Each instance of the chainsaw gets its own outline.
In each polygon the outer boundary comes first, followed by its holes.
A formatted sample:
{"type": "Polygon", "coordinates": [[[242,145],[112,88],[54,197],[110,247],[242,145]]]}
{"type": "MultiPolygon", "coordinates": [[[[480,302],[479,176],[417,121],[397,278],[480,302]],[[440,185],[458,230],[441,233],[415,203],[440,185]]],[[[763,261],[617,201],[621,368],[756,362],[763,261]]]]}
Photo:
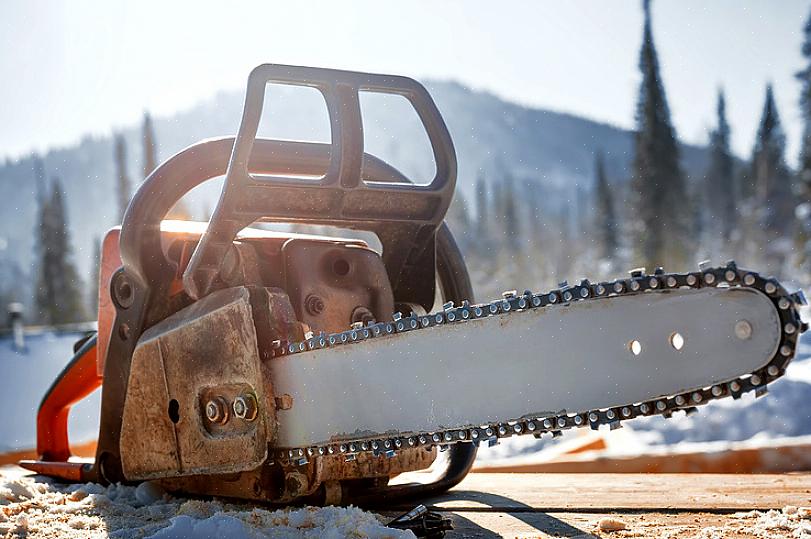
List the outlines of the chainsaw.
{"type": "Polygon", "coordinates": [[[491,302],[476,303],[464,259],[444,219],[456,184],[456,154],[445,123],[425,88],[410,78],[282,65],[261,65],[251,73],[237,137],[206,140],[190,146],[161,164],[142,184],[130,202],[121,227],[111,230],[102,241],[97,334],[78,344],[75,355],[43,399],[37,418],[38,460],[20,462],[25,468],[66,481],[133,482],[156,480],[169,491],[285,503],[372,505],[435,495],[459,483],[472,467],[478,446],[518,435],[553,436],[574,427],[615,427],[635,417],[664,415],[753,391],[760,396],[785,370],[806,327],[797,310],[805,301],[801,292],[788,293],[778,281],[729,263],[682,273],[639,269],[616,281],[567,283],[543,292],[508,292],[491,302]],[[364,151],[359,91],[400,95],[413,106],[430,140],[437,173],[427,185],[416,184],[390,164],[364,151]],[[256,138],[268,83],[316,88],[326,101],[331,127],[330,144],[256,138]],[[86,463],[71,456],[67,428],[70,406],[102,386],[99,434],[95,459],[86,463]],[[163,220],[181,196],[206,180],[226,176],[218,205],[207,224],[163,220]],[[380,250],[359,239],[277,232],[250,226],[258,222],[322,225],[372,232],[380,240],[380,250]],[[443,460],[423,483],[396,483],[397,475],[430,467],[443,460]]]}

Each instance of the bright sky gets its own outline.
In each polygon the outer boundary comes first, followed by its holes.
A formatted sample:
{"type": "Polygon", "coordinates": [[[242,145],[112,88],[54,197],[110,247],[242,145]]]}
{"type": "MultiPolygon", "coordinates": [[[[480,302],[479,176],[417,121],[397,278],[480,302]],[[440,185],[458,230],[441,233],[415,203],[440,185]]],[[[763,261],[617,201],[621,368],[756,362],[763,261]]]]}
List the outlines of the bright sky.
{"type": "MultiPolygon", "coordinates": [[[[641,0],[443,1],[274,2],[267,0],[178,2],[162,0],[50,1],[2,0],[0,12],[0,156],[18,156],[35,149],[72,144],[88,133],[100,134],[139,121],[145,108],[160,116],[184,109],[222,89],[241,89],[251,68],[264,61],[405,74],[418,78],[454,79],[513,101],[572,113],[631,128],[639,78],[637,67],[642,21],[641,0]]],[[[735,149],[742,156],[750,153],[767,81],[774,82],[778,105],[789,139],[789,161],[795,162],[801,124],[797,104],[799,87],[792,75],[801,67],[801,29],[811,9],[809,0],[656,0],[653,5],[654,31],[674,120],[680,138],[703,143],[714,120],[715,93],[719,85],[725,87],[735,149]]]]}

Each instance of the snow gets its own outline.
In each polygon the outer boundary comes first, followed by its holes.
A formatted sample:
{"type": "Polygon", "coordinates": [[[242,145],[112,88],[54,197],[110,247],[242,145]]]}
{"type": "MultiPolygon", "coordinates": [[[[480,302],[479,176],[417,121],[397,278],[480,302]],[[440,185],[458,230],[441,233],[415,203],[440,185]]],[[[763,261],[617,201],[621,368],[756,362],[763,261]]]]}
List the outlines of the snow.
{"type": "Polygon", "coordinates": [[[797,538],[807,539],[811,538],[811,508],[798,508],[794,506],[787,506],[780,510],[771,510],[766,512],[756,511],[733,514],[723,526],[703,528],[697,538],[706,539],[719,539],[727,537],[755,537],[765,539],[774,539],[797,538]]]}
{"type": "MultiPolygon", "coordinates": [[[[4,412],[0,417],[0,452],[34,448],[36,439],[36,413],[43,396],[73,355],[73,345],[83,334],[78,332],[57,333],[52,331],[30,330],[26,334],[26,351],[14,351],[10,336],[0,338],[0,407],[4,412]]],[[[72,409],[69,421],[69,432],[71,441],[81,443],[96,439],[98,432],[98,412],[100,405],[100,392],[96,391],[72,409]]]]}
{"type": "Polygon", "coordinates": [[[192,500],[168,495],[155,483],[143,483],[137,487],[118,485],[104,487],[97,484],[71,485],[60,484],[41,477],[24,476],[10,468],[5,468],[0,479],[0,535],[13,538],[25,536],[79,538],[95,537],[165,539],[209,538],[213,539],[310,538],[414,538],[413,532],[387,528],[382,517],[353,507],[310,507],[270,510],[246,504],[227,503],[219,500],[192,500]]]}

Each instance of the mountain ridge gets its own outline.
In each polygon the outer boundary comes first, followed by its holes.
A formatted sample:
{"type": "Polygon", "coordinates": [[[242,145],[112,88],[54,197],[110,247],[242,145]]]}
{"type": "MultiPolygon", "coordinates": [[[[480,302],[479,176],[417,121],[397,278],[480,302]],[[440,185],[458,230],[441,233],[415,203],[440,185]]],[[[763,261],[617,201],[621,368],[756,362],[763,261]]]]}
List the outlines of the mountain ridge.
{"type": "MultiPolygon", "coordinates": [[[[545,191],[545,210],[553,212],[576,196],[591,191],[594,151],[601,150],[606,156],[606,169],[611,182],[621,186],[630,177],[633,131],[570,114],[512,103],[484,90],[471,90],[454,81],[430,81],[426,84],[446,122],[454,142],[458,163],[458,192],[472,203],[476,178],[482,173],[492,185],[508,174],[520,185],[533,184],[545,191]]],[[[90,275],[94,242],[117,221],[112,135],[83,137],[76,145],[56,148],[42,155],[48,176],[59,176],[65,189],[68,220],[75,259],[80,275],[90,275]]],[[[0,217],[0,290],[16,285],[21,275],[32,275],[36,221],[36,191],[32,156],[0,165],[0,195],[7,207],[0,217]]],[[[240,120],[244,94],[240,91],[223,91],[171,116],[154,118],[159,162],[200,139],[235,134],[240,120]]],[[[368,98],[368,105],[362,100],[363,112],[376,120],[365,124],[365,149],[409,173],[422,174],[431,167],[414,157],[425,149],[399,105],[368,98]]],[[[328,120],[314,116],[311,96],[305,98],[284,87],[279,93],[269,93],[259,135],[329,142],[328,120]]],[[[140,183],[141,156],[140,125],[121,129],[129,152],[128,170],[134,184],[140,183]]],[[[690,178],[701,178],[707,165],[706,147],[681,144],[682,166],[690,178]]],[[[199,218],[216,205],[217,185],[208,185],[190,198],[192,215],[199,218]]]]}

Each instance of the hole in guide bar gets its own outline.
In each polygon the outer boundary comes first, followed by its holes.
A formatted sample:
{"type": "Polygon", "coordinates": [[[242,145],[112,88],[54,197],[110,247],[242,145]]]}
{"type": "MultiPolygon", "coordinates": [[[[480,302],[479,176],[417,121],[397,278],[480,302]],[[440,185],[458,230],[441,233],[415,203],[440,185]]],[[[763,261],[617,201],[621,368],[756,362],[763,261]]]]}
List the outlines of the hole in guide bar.
{"type": "Polygon", "coordinates": [[[642,350],[642,346],[639,340],[631,340],[628,345],[629,349],[634,356],[638,356],[641,354],[642,350]]]}
{"type": "Polygon", "coordinates": [[[670,344],[675,350],[679,351],[683,349],[685,342],[684,338],[679,332],[675,332],[670,335],[669,340],[670,344]]]}

